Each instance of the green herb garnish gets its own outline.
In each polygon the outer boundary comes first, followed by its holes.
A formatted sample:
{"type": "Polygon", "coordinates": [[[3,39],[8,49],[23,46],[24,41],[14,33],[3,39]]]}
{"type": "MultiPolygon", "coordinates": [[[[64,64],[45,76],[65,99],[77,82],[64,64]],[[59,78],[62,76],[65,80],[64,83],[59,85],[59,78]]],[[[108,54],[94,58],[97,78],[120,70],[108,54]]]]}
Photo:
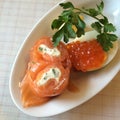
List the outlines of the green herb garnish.
{"type": "Polygon", "coordinates": [[[39,47],[39,51],[43,51],[43,48],[41,47],[39,47]]]}
{"type": "Polygon", "coordinates": [[[61,3],[60,6],[64,9],[60,16],[52,22],[52,26],[51,24],[52,29],[57,29],[57,31],[53,36],[53,42],[56,47],[62,39],[63,37],[63,41],[67,43],[69,40],[69,38],[81,37],[80,36],[85,34],[85,29],[86,25],[85,21],[79,16],[84,14],[89,16],[95,19],[96,20],[95,22],[91,24],[91,27],[96,30],[99,34],[97,36],[97,40],[101,45],[102,46],[104,51],[108,51],[109,49],[113,47],[113,42],[117,40],[118,37],[114,34],[110,32],[115,32],[116,30],[115,26],[111,23],[109,22],[107,17],[102,14],[104,6],[104,4],[102,0],[99,5],[96,5],[96,8],[88,8],[90,9],[82,8],[81,9],[74,7],[74,6],[71,2],[61,3]],[[76,28],[76,30],[72,27],[75,26],[76,28]]]}
{"type": "Polygon", "coordinates": [[[55,77],[59,77],[58,76],[59,73],[56,71],[55,70],[53,67],[52,71],[55,77]]]}

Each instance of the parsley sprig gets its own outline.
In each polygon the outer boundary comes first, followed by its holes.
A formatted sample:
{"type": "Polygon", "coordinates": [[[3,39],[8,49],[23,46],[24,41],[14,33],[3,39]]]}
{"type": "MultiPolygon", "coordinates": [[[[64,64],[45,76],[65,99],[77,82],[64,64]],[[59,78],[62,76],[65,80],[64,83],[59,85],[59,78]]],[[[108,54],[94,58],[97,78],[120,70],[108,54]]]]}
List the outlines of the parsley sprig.
{"type": "Polygon", "coordinates": [[[80,16],[82,14],[88,15],[90,17],[94,18],[96,20],[95,22],[91,24],[91,27],[96,30],[99,34],[97,36],[97,40],[101,45],[102,46],[104,51],[109,51],[113,46],[113,42],[117,40],[117,36],[114,34],[112,33],[116,31],[116,30],[115,26],[111,23],[109,21],[107,17],[103,15],[104,4],[102,0],[99,5],[96,5],[96,8],[87,8],[89,9],[83,8],[79,8],[81,9],[74,7],[74,6],[71,2],[61,3],[60,6],[64,9],[60,16],[56,19],[53,21],[51,25],[52,29],[57,29],[57,31],[53,36],[53,42],[56,47],[62,39],[63,37],[63,41],[67,43],[69,40],[69,38],[81,37],[80,36],[85,34],[86,23],[85,22],[80,16]],[[76,29],[76,30],[72,27],[74,26],[76,29]]]}

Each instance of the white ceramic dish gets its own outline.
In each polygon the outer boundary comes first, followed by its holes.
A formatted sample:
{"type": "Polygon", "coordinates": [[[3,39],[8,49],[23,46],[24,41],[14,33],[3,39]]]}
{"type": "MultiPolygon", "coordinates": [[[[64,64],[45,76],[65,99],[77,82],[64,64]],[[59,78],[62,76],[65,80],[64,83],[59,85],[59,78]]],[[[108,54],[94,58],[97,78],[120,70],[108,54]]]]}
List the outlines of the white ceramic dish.
{"type": "MultiPolygon", "coordinates": [[[[80,90],[80,91],[76,93],[72,93],[66,90],[65,93],[54,99],[53,99],[45,104],[40,106],[28,108],[23,108],[21,104],[20,97],[20,91],[18,85],[19,83],[22,79],[24,75],[25,69],[27,65],[28,55],[28,53],[34,42],[42,36],[46,36],[47,35],[49,36],[53,34],[53,33],[50,27],[51,25],[51,21],[58,16],[61,11],[61,9],[57,4],[53,9],[38,22],[27,37],[23,43],[18,53],[14,62],[13,67],[11,71],[9,86],[12,99],[15,104],[20,110],[29,115],[39,117],[44,117],[51,116],[62,113],[71,109],[83,103],[91,98],[95,95],[101,90],[110,82],[120,69],[120,49],[119,49],[117,54],[110,64],[109,64],[104,68],[100,70],[94,72],[84,73],[72,73],[71,78],[72,79],[73,79],[80,90]]],[[[120,18],[120,2],[119,0],[113,1],[115,0],[108,1],[110,0],[104,0],[105,6],[105,13],[112,21],[116,26],[117,28],[117,32],[116,32],[119,36],[120,30],[119,31],[120,22],[119,24],[120,18]]],[[[94,6],[96,4],[96,0],[78,0],[80,1],[72,0],[68,0],[71,1],[76,6],[86,6],[86,7],[90,5],[94,6]]]]}

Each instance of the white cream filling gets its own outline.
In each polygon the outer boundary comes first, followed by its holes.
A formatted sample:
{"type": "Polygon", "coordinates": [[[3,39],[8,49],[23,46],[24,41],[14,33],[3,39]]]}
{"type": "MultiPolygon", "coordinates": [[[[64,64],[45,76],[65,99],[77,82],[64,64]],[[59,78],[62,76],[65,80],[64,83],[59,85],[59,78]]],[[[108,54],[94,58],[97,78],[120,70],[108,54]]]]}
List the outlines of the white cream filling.
{"type": "Polygon", "coordinates": [[[58,83],[60,78],[61,74],[60,68],[59,70],[57,67],[55,68],[48,69],[50,70],[48,71],[42,75],[42,77],[37,83],[38,85],[42,85],[46,83],[51,79],[55,79],[58,83]]]}
{"type": "Polygon", "coordinates": [[[53,56],[59,56],[60,54],[60,52],[56,47],[52,49],[48,48],[46,45],[42,44],[39,46],[39,50],[44,54],[47,54],[53,56]]]}

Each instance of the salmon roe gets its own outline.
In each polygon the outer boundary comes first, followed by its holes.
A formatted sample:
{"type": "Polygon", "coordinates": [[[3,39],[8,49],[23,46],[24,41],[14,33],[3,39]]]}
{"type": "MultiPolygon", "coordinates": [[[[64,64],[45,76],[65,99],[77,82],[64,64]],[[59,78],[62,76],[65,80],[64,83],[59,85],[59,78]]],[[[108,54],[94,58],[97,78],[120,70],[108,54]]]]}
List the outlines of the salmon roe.
{"type": "Polygon", "coordinates": [[[86,41],[82,42],[78,41],[70,43],[67,46],[67,48],[70,55],[70,57],[73,67],[84,72],[100,68],[105,61],[107,57],[107,56],[106,52],[102,49],[102,47],[97,40],[93,39],[95,40],[86,41]]]}

